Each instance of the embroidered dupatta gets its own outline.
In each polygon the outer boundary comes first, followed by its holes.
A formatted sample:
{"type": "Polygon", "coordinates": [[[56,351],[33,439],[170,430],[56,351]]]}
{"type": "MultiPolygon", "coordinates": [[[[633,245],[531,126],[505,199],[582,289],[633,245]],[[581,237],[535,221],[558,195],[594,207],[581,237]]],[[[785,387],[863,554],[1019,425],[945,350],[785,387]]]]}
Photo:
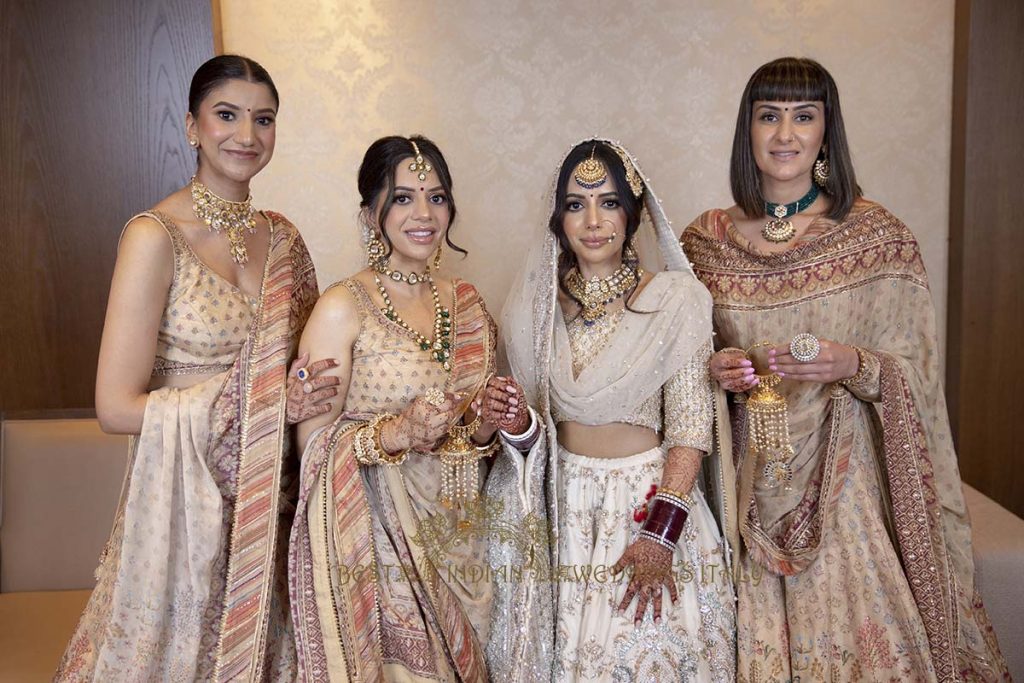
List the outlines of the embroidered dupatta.
{"type": "Polygon", "coordinates": [[[969,525],[940,382],[934,314],[918,244],[906,226],[881,206],[860,199],[845,220],[818,237],[779,254],[759,254],[743,246],[724,211],[708,211],[684,232],[683,243],[698,275],[713,295],[719,344],[744,348],[766,338],[780,344],[803,331],[868,350],[878,380],[876,389],[784,382],[781,389],[788,401],[794,472],[792,491],[753,491],[759,464],[746,455],[745,411],[742,402],[735,403],[732,439],[738,470],[740,531],[751,558],[777,575],[796,575],[814,562],[842,490],[856,430],[866,430],[867,438],[878,444],[879,470],[889,496],[886,504],[897,552],[927,634],[931,658],[939,681],[953,681],[973,674],[990,681],[1006,670],[974,585],[969,525]],[[868,402],[874,411],[859,411],[857,400],[868,402]]]}
{"type": "MultiPolygon", "coordinates": [[[[392,569],[379,566],[373,525],[396,517],[401,528],[388,530],[398,544],[404,537],[412,565],[401,569],[415,587],[415,594],[425,618],[422,633],[404,636],[434,643],[443,653],[455,675],[466,681],[486,681],[486,667],[477,636],[454,591],[442,579],[439,568],[414,536],[416,520],[400,467],[381,465],[375,467],[395,509],[386,513],[372,507],[364,474],[354,455],[354,432],[373,416],[346,412],[330,425],[314,433],[303,453],[299,502],[292,531],[289,555],[289,587],[301,681],[384,681],[400,675],[418,681],[411,662],[384,660],[381,629],[381,581],[387,581],[392,569]]],[[[456,282],[452,366],[445,390],[470,396],[476,394],[494,368],[495,328],[474,287],[465,282],[456,282]]]]}
{"type": "Polygon", "coordinates": [[[318,295],[313,266],[299,233],[282,215],[267,212],[271,235],[258,310],[243,348],[230,369],[185,389],[163,388],[150,392],[140,435],[132,438],[131,455],[111,537],[101,557],[96,587],[57,672],[55,680],[188,680],[211,677],[221,680],[263,680],[275,651],[292,649],[286,612],[272,593],[282,570],[278,533],[279,517],[290,513],[291,502],[282,499],[283,465],[288,444],[284,414],[285,373],[300,332],[318,295]]]}

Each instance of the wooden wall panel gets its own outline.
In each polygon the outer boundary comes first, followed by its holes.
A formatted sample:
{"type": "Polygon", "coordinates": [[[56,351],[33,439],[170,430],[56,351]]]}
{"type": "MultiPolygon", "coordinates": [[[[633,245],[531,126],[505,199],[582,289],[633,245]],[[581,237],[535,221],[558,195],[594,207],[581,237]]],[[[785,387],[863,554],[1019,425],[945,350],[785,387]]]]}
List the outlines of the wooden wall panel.
{"type": "Polygon", "coordinates": [[[1024,420],[1020,363],[1024,326],[1024,176],[1024,127],[1020,124],[1024,105],[1024,3],[1014,0],[957,0],[954,58],[954,92],[949,275],[947,394],[963,479],[1018,514],[1024,517],[1024,439],[1020,438],[1024,420]]]}
{"type": "Polygon", "coordinates": [[[195,162],[183,134],[189,80],[195,68],[214,53],[210,3],[191,0],[5,0],[0,3],[0,294],[0,411],[91,407],[100,334],[118,237],[125,220],[187,182],[195,162]]]}

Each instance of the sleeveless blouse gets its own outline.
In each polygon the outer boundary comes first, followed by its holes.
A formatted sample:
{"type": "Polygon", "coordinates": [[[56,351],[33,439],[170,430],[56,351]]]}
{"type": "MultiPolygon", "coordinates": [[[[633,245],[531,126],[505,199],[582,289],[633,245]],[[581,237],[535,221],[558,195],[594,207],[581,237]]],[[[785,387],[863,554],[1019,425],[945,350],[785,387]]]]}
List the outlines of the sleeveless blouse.
{"type": "MultiPolygon", "coordinates": [[[[424,350],[409,331],[385,317],[362,284],[355,279],[348,279],[331,286],[344,286],[355,296],[360,316],[360,332],[353,346],[351,375],[344,410],[355,413],[399,413],[416,397],[423,394],[428,388],[446,389],[449,374],[424,350]]],[[[455,300],[449,303],[453,321],[458,319],[455,300]]]]}
{"type": "Polygon", "coordinates": [[[205,264],[192,249],[182,232],[168,216],[158,212],[145,212],[137,215],[153,218],[165,229],[172,243],[174,254],[174,275],[158,333],[156,355],[152,375],[204,374],[225,371],[231,367],[247,338],[258,307],[258,298],[248,296],[205,264]]]}

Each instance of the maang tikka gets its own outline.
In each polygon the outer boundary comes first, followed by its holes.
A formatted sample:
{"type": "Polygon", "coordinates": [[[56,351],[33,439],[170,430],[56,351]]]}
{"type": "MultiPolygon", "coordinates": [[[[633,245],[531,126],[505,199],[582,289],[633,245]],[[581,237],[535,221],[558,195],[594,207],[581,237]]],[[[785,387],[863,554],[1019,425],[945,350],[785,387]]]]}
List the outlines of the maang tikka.
{"type": "Polygon", "coordinates": [[[596,144],[592,148],[590,156],[578,163],[573,172],[573,176],[578,184],[585,189],[594,189],[603,185],[607,180],[607,170],[602,162],[595,158],[596,144]]]}
{"type": "Polygon", "coordinates": [[[433,170],[431,165],[425,161],[416,142],[410,139],[409,141],[413,148],[415,154],[414,161],[409,163],[409,170],[413,172],[417,173],[417,178],[421,181],[425,181],[428,173],[433,170]]]}

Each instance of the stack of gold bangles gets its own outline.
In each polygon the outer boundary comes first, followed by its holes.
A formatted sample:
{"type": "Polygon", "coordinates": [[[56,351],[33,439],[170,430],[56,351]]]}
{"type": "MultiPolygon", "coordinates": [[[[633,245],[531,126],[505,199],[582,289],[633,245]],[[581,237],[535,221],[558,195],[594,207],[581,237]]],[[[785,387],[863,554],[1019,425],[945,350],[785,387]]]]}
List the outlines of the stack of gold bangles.
{"type": "Polygon", "coordinates": [[[393,414],[385,413],[374,415],[364,426],[357,428],[354,437],[354,447],[357,462],[364,465],[376,465],[380,464],[399,465],[407,458],[408,449],[389,454],[382,444],[381,435],[383,425],[396,418],[393,414]]]}
{"type": "Polygon", "coordinates": [[[693,499],[689,495],[671,489],[659,488],[652,499],[648,514],[639,532],[639,536],[651,540],[669,550],[674,550],[682,533],[688,514],[694,503],[693,499]]]}

